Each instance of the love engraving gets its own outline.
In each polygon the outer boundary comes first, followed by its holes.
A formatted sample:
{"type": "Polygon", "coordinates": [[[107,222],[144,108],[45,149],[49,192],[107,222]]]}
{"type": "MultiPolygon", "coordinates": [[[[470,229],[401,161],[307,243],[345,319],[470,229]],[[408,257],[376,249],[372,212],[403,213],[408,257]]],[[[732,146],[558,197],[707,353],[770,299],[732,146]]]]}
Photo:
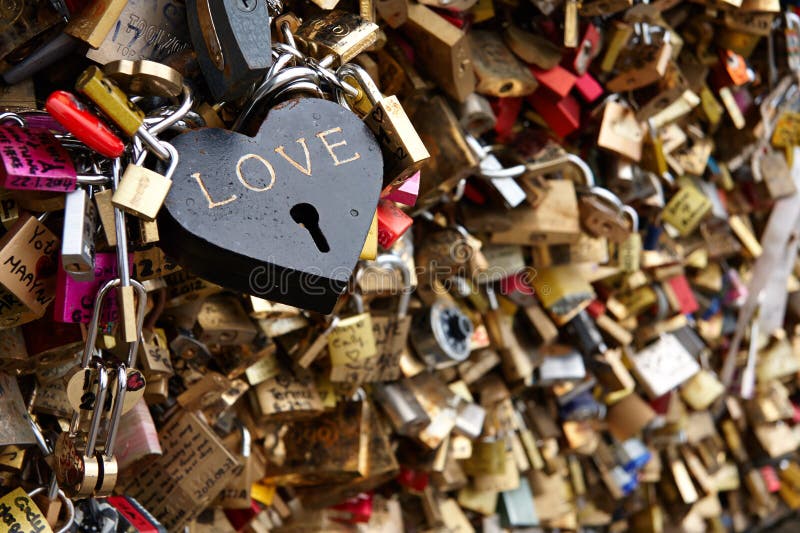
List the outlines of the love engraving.
{"type": "MultiPolygon", "coordinates": [[[[235,166],[235,173],[240,184],[248,190],[259,193],[269,191],[275,185],[277,177],[274,167],[269,160],[259,154],[249,153],[240,157],[235,166]],[[253,160],[261,164],[266,170],[269,179],[262,179],[266,176],[261,175],[262,181],[267,183],[260,186],[254,182],[255,176],[247,176],[244,171],[244,165],[248,160],[253,160]]],[[[315,134],[330,156],[334,167],[354,162],[362,157],[357,150],[348,157],[336,152],[335,150],[348,144],[345,139],[333,142],[327,138],[329,135],[342,134],[342,127],[336,127],[315,134]]],[[[312,176],[312,162],[307,142],[305,137],[299,137],[295,141],[302,149],[305,161],[304,166],[287,153],[284,144],[275,148],[274,152],[282,157],[296,169],[306,176],[312,176]]],[[[237,200],[238,194],[233,194],[222,200],[215,200],[203,180],[200,172],[195,172],[191,175],[197,183],[208,204],[208,209],[212,209],[229,204],[237,200]]]]}

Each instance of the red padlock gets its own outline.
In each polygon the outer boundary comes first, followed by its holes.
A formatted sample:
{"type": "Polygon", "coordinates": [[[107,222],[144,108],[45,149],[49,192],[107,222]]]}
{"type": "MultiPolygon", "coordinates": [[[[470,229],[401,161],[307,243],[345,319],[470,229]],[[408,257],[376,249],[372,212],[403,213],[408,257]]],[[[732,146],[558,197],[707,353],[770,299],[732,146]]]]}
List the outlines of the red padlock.
{"type": "Polygon", "coordinates": [[[595,319],[602,315],[606,313],[606,305],[600,299],[595,299],[588,305],[587,310],[591,316],[595,319]]]}
{"type": "Polygon", "coordinates": [[[575,88],[577,91],[579,96],[587,103],[592,103],[601,97],[604,91],[601,85],[588,72],[577,78],[575,84],[575,88]]]}
{"type": "Polygon", "coordinates": [[[522,106],[522,97],[509,97],[507,98],[497,98],[490,100],[491,106],[496,118],[495,131],[497,135],[497,142],[504,142],[510,139],[513,127],[516,122],[522,106]]]}
{"type": "Polygon", "coordinates": [[[400,473],[398,474],[397,481],[403,486],[413,491],[421,492],[428,486],[429,480],[429,476],[427,472],[401,467],[400,473]]]}
{"type": "Polygon", "coordinates": [[[241,509],[224,509],[224,513],[231,525],[237,532],[244,530],[262,510],[262,508],[260,504],[254,500],[251,500],[251,504],[249,508],[241,509]]]}
{"type": "Polygon", "coordinates": [[[368,523],[372,515],[373,507],[373,497],[371,493],[361,493],[354,497],[332,507],[333,511],[328,514],[332,519],[338,522],[351,524],[368,523]]]}
{"type": "Polygon", "coordinates": [[[414,206],[418,197],[420,184],[420,171],[416,171],[412,176],[401,183],[396,185],[388,185],[381,194],[382,198],[408,206],[414,206]]]}
{"type": "Polygon", "coordinates": [[[586,74],[593,59],[598,56],[601,50],[601,36],[598,30],[593,24],[589,23],[582,39],[575,52],[572,63],[572,70],[580,76],[586,74]]]}
{"type": "Polygon", "coordinates": [[[535,66],[530,66],[529,69],[540,85],[540,89],[537,90],[537,94],[543,87],[562,99],[569,94],[576,82],[577,76],[557,64],[554,68],[547,70],[540,69],[535,66]]]}
{"type": "Polygon", "coordinates": [[[780,491],[781,484],[780,480],[773,466],[769,465],[766,465],[759,468],[759,470],[768,492],[773,493],[780,491]]]}
{"type": "Polygon", "coordinates": [[[535,291],[527,281],[531,276],[528,272],[522,271],[508,276],[500,280],[499,285],[499,293],[514,303],[521,306],[526,306],[531,305],[531,301],[535,299],[535,291]]]}
{"type": "Polygon", "coordinates": [[[378,244],[385,249],[390,248],[412,225],[413,219],[400,209],[393,202],[383,199],[379,201],[377,210],[378,226],[378,244]]]}
{"type": "Polygon", "coordinates": [[[567,136],[577,130],[580,124],[580,106],[576,99],[571,95],[561,98],[548,93],[548,91],[539,89],[534,94],[527,97],[528,101],[540,116],[544,119],[555,134],[562,138],[567,136]]]}
{"type": "Polygon", "coordinates": [[[46,110],[61,124],[78,139],[90,148],[107,157],[114,158],[121,156],[124,150],[125,146],[121,139],[112,132],[106,124],[93,114],[72,94],[66,91],[55,91],[48,98],[46,102],[46,110]]]}
{"type": "Polygon", "coordinates": [[[712,77],[714,88],[718,91],[724,87],[733,85],[740,86],[751,81],[751,75],[748,69],[746,61],[744,57],[730,50],[720,50],[720,59],[715,68],[712,77]]]}
{"type": "Polygon", "coordinates": [[[468,180],[465,185],[464,190],[464,197],[478,205],[485,205],[487,201],[485,196],[478,186],[472,180],[468,180]]]}
{"type": "Polygon", "coordinates": [[[660,397],[654,399],[649,402],[652,409],[659,415],[666,415],[669,409],[672,396],[674,391],[670,391],[660,397]]]}
{"type": "Polygon", "coordinates": [[[684,274],[670,278],[663,287],[676,303],[680,309],[681,314],[690,314],[695,312],[700,308],[688,282],[684,274]]]}

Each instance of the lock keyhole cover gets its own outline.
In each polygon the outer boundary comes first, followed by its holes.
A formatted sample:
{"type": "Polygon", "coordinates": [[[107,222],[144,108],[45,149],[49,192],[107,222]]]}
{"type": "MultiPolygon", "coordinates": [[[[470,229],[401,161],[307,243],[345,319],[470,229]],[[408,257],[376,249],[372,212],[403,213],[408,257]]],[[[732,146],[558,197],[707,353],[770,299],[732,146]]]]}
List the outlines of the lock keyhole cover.
{"type": "Polygon", "coordinates": [[[330,247],[319,225],[319,214],[317,210],[313,205],[306,203],[300,203],[293,206],[290,210],[290,215],[295,222],[309,232],[315,244],[320,252],[326,253],[330,251],[330,247]]]}

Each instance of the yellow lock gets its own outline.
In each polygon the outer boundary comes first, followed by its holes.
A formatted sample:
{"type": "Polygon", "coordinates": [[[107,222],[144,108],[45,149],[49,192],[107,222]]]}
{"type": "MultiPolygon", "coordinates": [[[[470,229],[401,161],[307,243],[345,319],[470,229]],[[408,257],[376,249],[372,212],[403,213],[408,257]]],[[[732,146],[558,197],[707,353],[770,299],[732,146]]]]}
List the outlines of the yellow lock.
{"type": "Polygon", "coordinates": [[[577,304],[585,300],[593,298],[595,294],[591,284],[586,281],[577,265],[570,264],[541,269],[532,282],[537,295],[544,307],[557,314],[564,314],[577,304]]]}
{"type": "Polygon", "coordinates": [[[145,113],[130,101],[127,96],[114,82],[107,78],[97,66],[91,66],[85,70],[76,82],[75,89],[89,98],[124,132],[130,136],[134,135],[144,122],[145,113]]]}
{"type": "Polygon", "coordinates": [[[128,99],[127,95],[109,78],[96,66],[91,66],[84,71],[75,83],[76,90],[91,99],[123,132],[132,137],[136,136],[146,143],[150,149],[162,159],[167,159],[169,155],[166,150],[144,125],[145,114],[141,109],[128,99]]]}
{"type": "Polygon", "coordinates": [[[341,382],[358,383],[370,370],[369,366],[372,361],[377,361],[378,352],[373,330],[371,315],[365,311],[364,304],[360,293],[357,289],[353,294],[353,298],[356,304],[356,315],[342,318],[329,334],[327,343],[332,367],[330,378],[332,382],[341,382]]]}
{"type": "Polygon", "coordinates": [[[662,213],[662,220],[675,227],[682,236],[686,236],[692,233],[712,207],[711,201],[700,191],[696,187],[686,184],[676,193],[665,207],[662,213]]]}
{"type": "Polygon", "coordinates": [[[376,259],[378,250],[378,228],[377,211],[373,217],[368,233],[359,258],[361,260],[372,260],[376,259]]]}

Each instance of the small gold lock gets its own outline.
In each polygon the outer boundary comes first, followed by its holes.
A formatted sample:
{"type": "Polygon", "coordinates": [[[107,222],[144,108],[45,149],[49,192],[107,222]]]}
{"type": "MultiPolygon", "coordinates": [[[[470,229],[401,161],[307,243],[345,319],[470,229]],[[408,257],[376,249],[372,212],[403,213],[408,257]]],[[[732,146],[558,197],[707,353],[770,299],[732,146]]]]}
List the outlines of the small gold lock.
{"type": "Polygon", "coordinates": [[[168,143],[160,142],[170,155],[169,164],[165,176],[141,166],[147,155],[147,151],[143,151],[134,164],[128,165],[124,172],[117,188],[113,193],[112,202],[114,206],[131,214],[149,221],[154,221],[167,196],[172,183],[171,179],[179,162],[179,156],[177,150],[168,143]]]}

